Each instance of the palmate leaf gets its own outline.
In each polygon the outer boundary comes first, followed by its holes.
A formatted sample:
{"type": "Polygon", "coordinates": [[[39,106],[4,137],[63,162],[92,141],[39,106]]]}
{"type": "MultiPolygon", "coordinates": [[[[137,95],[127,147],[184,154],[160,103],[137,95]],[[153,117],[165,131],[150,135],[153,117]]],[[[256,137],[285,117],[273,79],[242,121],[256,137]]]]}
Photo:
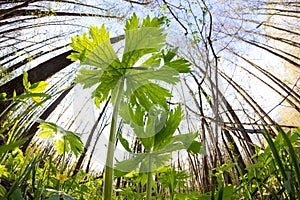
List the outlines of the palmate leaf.
{"type": "MultiPolygon", "coordinates": [[[[90,29],[89,33],[91,37],[91,40],[88,36],[87,33],[84,33],[83,36],[76,36],[72,38],[72,44],[70,45],[72,49],[77,52],[70,53],[72,54],[67,57],[74,61],[79,60],[81,64],[85,64],[85,62],[87,58],[90,53],[96,50],[98,52],[102,50],[105,52],[111,52],[112,48],[110,42],[110,38],[109,33],[105,28],[103,24],[100,28],[94,26],[90,26],[90,29]]],[[[103,58],[104,63],[107,63],[105,58],[112,58],[110,57],[117,58],[115,57],[117,56],[113,55],[111,57],[106,55],[112,55],[110,54],[100,54],[95,57],[98,58],[103,58]]],[[[101,65],[94,66],[97,67],[102,67],[102,63],[97,63],[101,65]]],[[[89,60],[94,60],[90,58],[89,60]]]]}
{"type": "Polygon", "coordinates": [[[83,88],[88,88],[94,86],[96,84],[98,84],[102,74],[102,71],[100,70],[92,70],[84,68],[81,68],[77,73],[77,75],[73,82],[75,82],[79,83],[83,85],[83,88]],[[94,73],[97,72],[99,73],[94,73]]]}
{"type": "Polygon", "coordinates": [[[154,150],[157,150],[165,147],[172,139],[173,135],[178,127],[182,119],[182,111],[181,106],[178,106],[176,109],[170,112],[168,119],[164,125],[164,126],[155,136],[155,145],[154,150]]]}
{"type": "Polygon", "coordinates": [[[62,154],[70,151],[70,150],[77,156],[84,151],[84,146],[79,136],[78,136],[74,133],[70,131],[68,131],[57,125],[51,122],[48,122],[41,120],[38,122],[40,123],[39,127],[41,130],[38,135],[39,138],[44,139],[50,139],[53,143],[56,149],[58,154],[62,154]]]}
{"type": "MultiPolygon", "coordinates": [[[[107,99],[109,95],[110,92],[117,88],[117,86],[121,77],[121,75],[118,75],[112,74],[106,71],[105,70],[102,74],[102,75],[99,80],[99,84],[95,91],[93,93],[94,100],[95,104],[98,108],[100,107],[100,103],[107,99]]],[[[112,99],[113,99],[116,97],[112,95],[113,96],[112,99]]],[[[114,102],[114,101],[115,100],[111,101],[114,102]]]]}
{"type": "Polygon", "coordinates": [[[116,177],[118,177],[122,176],[131,172],[137,168],[138,168],[143,159],[146,157],[146,154],[135,154],[134,157],[117,163],[116,162],[115,169],[114,173],[116,177]]]}
{"type": "Polygon", "coordinates": [[[72,39],[72,43],[71,47],[79,53],[72,53],[68,58],[75,60],[80,60],[81,65],[82,64],[88,65],[96,67],[93,70],[84,68],[78,71],[78,73],[74,81],[83,85],[84,88],[92,87],[94,85],[101,83],[98,87],[93,94],[95,100],[95,104],[99,107],[100,103],[108,97],[109,93],[116,85],[119,79],[122,74],[117,69],[121,67],[120,62],[110,42],[109,33],[103,25],[100,29],[91,25],[90,29],[90,33],[91,39],[85,34],[81,37],[77,36],[72,39]]]}
{"type": "Polygon", "coordinates": [[[126,151],[132,153],[132,149],[131,151],[129,143],[124,137],[123,139],[122,132],[119,132],[118,134],[118,138],[120,142],[126,151]]]}
{"type": "Polygon", "coordinates": [[[146,126],[145,126],[144,130],[135,133],[135,134],[141,142],[145,148],[145,150],[147,153],[151,152],[153,147],[154,147],[155,137],[156,134],[161,130],[164,125],[166,120],[167,120],[167,113],[164,108],[156,107],[155,107],[149,112],[148,113],[147,121],[145,122],[146,126]]]}
{"type": "Polygon", "coordinates": [[[113,72],[119,72],[116,70],[120,67],[121,67],[119,59],[116,54],[112,46],[109,37],[108,39],[104,41],[93,49],[86,57],[85,61],[82,63],[86,65],[95,66],[96,68],[100,68],[103,70],[111,70],[113,74],[113,72]]]}
{"type": "Polygon", "coordinates": [[[86,33],[81,36],[73,37],[71,46],[76,52],[72,53],[68,58],[75,60],[80,60],[81,64],[89,65],[94,67],[94,69],[80,69],[74,82],[83,84],[84,88],[91,87],[96,84],[100,84],[93,94],[97,106],[108,97],[108,96],[117,85],[121,77],[126,77],[125,83],[126,89],[124,96],[130,97],[137,88],[141,95],[135,95],[136,100],[130,103],[139,102],[145,102],[143,106],[146,111],[150,109],[150,104],[159,104],[166,108],[166,98],[171,97],[171,94],[162,88],[149,83],[157,81],[162,81],[173,85],[179,81],[178,73],[188,72],[190,63],[183,59],[174,59],[177,51],[169,51],[165,54],[161,50],[165,43],[166,36],[163,32],[163,28],[161,26],[163,22],[163,18],[156,18],[150,19],[149,15],[141,22],[135,14],[126,22],[125,29],[125,44],[122,61],[119,60],[110,42],[109,34],[103,25],[99,28],[92,26],[90,28],[89,37],[86,33]],[[140,61],[142,58],[147,58],[144,62],[140,61]],[[158,92],[157,98],[153,91],[158,92]],[[147,101],[148,97],[151,101],[147,101]]]}
{"type": "Polygon", "coordinates": [[[153,83],[150,83],[143,85],[136,89],[133,93],[130,98],[130,105],[133,106],[140,106],[147,111],[150,111],[151,108],[156,105],[159,105],[165,109],[167,109],[168,104],[167,106],[166,98],[168,98],[172,97],[171,93],[168,90],[161,87],[153,83]]]}
{"type": "Polygon", "coordinates": [[[151,53],[158,52],[164,45],[166,36],[163,32],[163,28],[161,26],[163,22],[162,18],[159,19],[157,18],[150,19],[149,15],[144,19],[142,24],[139,29],[139,20],[134,13],[133,16],[126,22],[125,31],[125,39],[126,37],[124,51],[122,59],[122,63],[128,68],[133,67],[136,62],[145,55],[151,53]]]}

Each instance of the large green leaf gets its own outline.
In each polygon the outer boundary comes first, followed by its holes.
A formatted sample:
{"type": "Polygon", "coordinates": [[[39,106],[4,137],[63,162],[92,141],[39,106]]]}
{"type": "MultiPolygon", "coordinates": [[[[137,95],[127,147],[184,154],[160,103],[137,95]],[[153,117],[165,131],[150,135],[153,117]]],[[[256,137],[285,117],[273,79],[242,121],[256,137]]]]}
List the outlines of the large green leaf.
{"type": "Polygon", "coordinates": [[[40,123],[39,127],[41,130],[38,135],[39,138],[44,139],[50,139],[53,143],[56,149],[58,154],[62,154],[67,152],[71,150],[75,155],[76,156],[77,156],[84,151],[84,146],[79,136],[74,133],[70,131],[68,131],[57,125],[51,122],[47,122],[40,119],[40,123]]]}
{"type": "Polygon", "coordinates": [[[101,77],[103,72],[100,70],[92,70],[84,68],[81,68],[77,73],[77,75],[74,81],[83,85],[83,88],[88,88],[93,86],[94,85],[99,83],[101,77]]]}
{"type": "Polygon", "coordinates": [[[84,64],[97,67],[105,70],[105,69],[110,68],[110,70],[115,70],[117,69],[119,64],[119,60],[112,46],[109,38],[107,39],[97,46],[87,55],[85,61],[82,63],[84,64]]]}
{"type": "Polygon", "coordinates": [[[131,149],[130,148],[129,142],[124,138],[123,139],[122,132],[119,132],[118,134],[118,138],[120,142],[125,149],[127,151],[131,153],[132,153],[131,149]]]}
{"type": "Polygon", "coordinates": [[[173,135],[178,127],[182,119],[182,110],[180,106],[179,106],[174,110],[169,113],[169,115],[168,119],[165,123],[164,126],[155,136],[155,145],[154,150],[157,150],[163,148],[168,144],[171,142],[173,135]]]}
{"type": "Polygon", "coordinates": [[[114,173],[116,177],[119,177],[129,173],[138,168],[139,168],[139,166],[142,161],[146,156],[146,154],[135,154],[134,157],[123,161],[119,162],[115,165],[115,169],[114,173]]]}
{"type": "Polygon", "coordinates": [[[82,36],[76,36],[72,38],[71,48],[76,52],[70,53],[72,54],[67,57],[74,61],[79,60],[81,64],[85,64],[85,62],[90,53],[94,51],[97,47],[97,52],[101,51],[102,48],[104,54],[100,54],[95,56],[89,57],[88,62],[92,62],[93,58],[96,58],[97,61],[100,61],[102,57],[103,58],[103,62],[97,62],[96,68],[97,67],[101,68],[107,66],[108,65],[104,65],[107,63],[105,59],[109,58],[110,61],[112,58],[116,58],[116,54],[112,53],[112,48],[110,43],[110,39],[109,32],[106,30],[104,25],[103,25],[99,28],[94,26],[90,26],[90,31],[89,33],[91,37],[91,40],[85,32],[82,36]]]}
{"type": "Polygon", "coordinates": [[[163,32],[163,28],[161,26],[163,22],[163,18],[155,18],[151,19],[148,15],[141,24],[135,13],[126,23],[125,28],[125,46],[121,62],[110,42],[109,34],[103,25],[99,28],[92,26],[90,28],[89,37],[86,33],[81,36],[77,36],[72,39],[71,47],[76,51],[68,57],[73,60],[79,60],[83,64],[95,67],[95,69],[81,69],[78,73],[74,81],[84,85],[84,88],[99,84],[93,95],[97,106],[108,97],[108,96],[116,87],[122,76],[125,76],[125,89],[124,97],[131,99],[131,106],[136,106],[136,104],[141,104],[143,108],[143,112],[149,111],[151,104],[159,104],[166,108],[166,98],[172,97],[170,93],[162,87],[157,85],[155,81],[162,81],[167,83],[174,84],[179,81],[179,73],[189,71],[189,63],[183,59],[174,59],[177,51],[169,51],[165,54],[161,50],[165,43],[166,36],[163,32]]]}
{"type": "Polygon", "coordinates": [[[166,36],[163,32],[163,28],[160,27],[163,21],[162,19],[155,18],[151,19],[148,15],[144,20],[140,28],[139,27],[139,20],[135,14],[126,22],[125,39],[126,37],[124,51],[122,61],[128,69],[129,68],[133,67],[136,62],[146,54],[153,53],[159,51],[164,45],[166,36]]]}
{"type": "MultiPolygon", "coordinates": [[[[107,99],[110,93],[117,88],[118,84],[120,83],[119,81],[121,77],[121,76],[110,74],[109,72],[105,71],[104,72],[99,80],[99,84],[100,83],[96,89],[93,93],[93,95],[95,102],[96,106],[99,107],[101,102],[102,102],[107,99]]],[[[112,95],[112,99],[114,100],[115,99],[115,95],[112,95]]],[[[112,102],[114,102],[113,100],[112,102]]]]}
{"type": "Polygon", "coordinates": [[[165,109],[169,108],[168,107],[167,103],[166,98],[172,97],[171,93],[168,90],[153,83],[150,83],[143,85],[138,88],[134,91],[130,97],[130,106],[140,106],[146,111],[148,111],[156,105],[159,105],[165,109]]]}
{"type": "Polygon", "coordinates": [[[1,145],[0,148],[0,154],[3,154],[8,152],[20,146],[25,143],[28,139],[28,137],[24,138],[20,140],[8,143],[8,144],[1,145]]]}

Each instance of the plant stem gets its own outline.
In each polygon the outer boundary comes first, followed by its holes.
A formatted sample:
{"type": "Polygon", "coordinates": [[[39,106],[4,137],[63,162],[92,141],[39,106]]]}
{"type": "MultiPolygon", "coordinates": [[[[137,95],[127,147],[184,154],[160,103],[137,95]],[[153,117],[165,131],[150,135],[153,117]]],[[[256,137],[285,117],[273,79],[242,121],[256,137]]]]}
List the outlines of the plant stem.
{"type": "Polygon", "coordinates": [[[116,132],[116,126],[119,109],[119,108],[121,101],[122,92],[124,85],[124,77],[122,77],[116,95],[115,102],[112,104],[114,105],[110,130],[110,134],[109,138],[108,147],[107,153],[105,170],[104,185],[104,200],[110,200],[112,199],[113,185],[113,165],[114,151],[116,132]]]}
{"type": "Polygon", "coordinates": [[[153,154],[149,153],[148,166],[148,175],[146,191],[147,191],[147,200],[151,200],[152,192],[152,155],[153,154]]]}

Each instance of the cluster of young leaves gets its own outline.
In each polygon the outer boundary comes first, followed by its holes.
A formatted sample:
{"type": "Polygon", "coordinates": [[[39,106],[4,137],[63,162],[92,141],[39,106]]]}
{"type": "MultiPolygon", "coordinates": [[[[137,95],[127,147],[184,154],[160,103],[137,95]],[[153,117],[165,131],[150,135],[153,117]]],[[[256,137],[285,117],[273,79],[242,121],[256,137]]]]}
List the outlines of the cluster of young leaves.
{"type": "Polygon", "coordinates": [[[165,166],[167,161],[170,160],[172,152],[184,149],[195,154],[202,152],[202,143],[195,140],[199,134],[197,133],[180,134],[174,135],[182,119],[182,108],[179,106],[168,113],[164,112],[158,112],[148,113],[148,118],[142,117],[133,119],[122,109],[120,113],[125,123],[129,124],[134,131],[135,135],[145,149],[145,153],[133,153],[129,146],[129,142],[119,132],[119,139],[124,148],[132,155],[132,158],[123,161],[116,164],[115,173],[116,176],[122,176],[136,170],[139,173],[143,173],[148,172],[149,157],[151,157],[152,163],[152,171],[154,172],[165,166]],[[134,122],[141,120],[145,126],[139,126],[141,125],[134,122]]]}
{"type": "Polygon", "coordinates": [[[28,80],[28,74],[25,70],[23,73],[23,84],[25,91],[23,94],[17,95],[15,90],[11,98],[7,98],[7,94],[5,93],[0,93],[0,101],[8,101],[21,102],[26,104],[26,101],[24,100],[31,98],[34,102],[39,103],[43,102],[42,101],[41,97],[47,98],[50,96],[42,92],[46,89],[46,88],[48,85],[48,83],[44,81],[40,81],[33,84],[31,84],[28,80]]]}
{"type": "Polygon", "coordinates": [[[46,94],[42,92],[46,89],[46,88],[48,85],[48,83],[44,81],[40,81],[33,84],[31,84],[28,80],[28,74],[25,70],[23,73],[23,85],[25,89],[26,93],[34,102],[39,103],[42,101],[41,98],[42,97],[48,97],[48,95],[44,95],[46,94]]]}
{"type": "Polygon", "coordinates": [[[69,176],[71,167],[69,169],[65,169],[62,175],[59,168],[64,167],[61,162],[55,162],[52,155],[45,155],[41,149],[28,150],[24,155],[19,148],[15,148],[5,159],[0,160],[0,178],[1,182],[0,187],[0,200],[13,199],[51,199],[55,200],[64,199],[68,200],[79,199],[101,199],[101,195],[98,191],[102,183],[102,179],[96,179],[95,176],[87,174],[81,170],[74,176],[69,176]]]}
{"type": "MultiPolygon", "coordinates": [[[[36,162],[35,158],[26,158],[23,154],[19,147],[27,141],[29,137],[22,137],[22,134],[26,126],[27,120],[25,122],[21,122],[24,116],[30,112],[34,108],[41,105],[42,101],[42,97],[48,97],[50,96],[42,92],[48,87],[46,82],[42,81],[32,84],[28,80],[28,76],[27,72],[23,72],[23,85],[25,90],[23,94],[17,95],[16,91],[13,92],[12,97],[8,98],[6,93],[0,93],[0,101],[7,101],[12,102],[11,106],[17,103],[23,103],[27,106],[29,98],[34,101],[31,107],[25,110],[26,111],[19,112],[17,116],[5,121],[0,127],[0,137],[4,138],[5,144],[0,145],[0,198],[4,197],[12,199],[20,199],[22,186],[26,187],[25,184],[30,173],[36,162]]],[[[4,112],[0,114],[3,118],[2,114],[6,112],[4,112]]]]}
{"type": "Polygon", "coordinates": [[[41,130],[38,135],[39,138],[43,139],[47,139],[52,142],[57,151],[58,154],[62,154],[71,151],[77,156],[81,154],[84,150],[84,146],[79,136],[74,133],[70,131],[68,131],[57,125],[51,122],[47,122],[40,119],[40,123],[39,127],[41,130]]]}
{"type": "MultiPolygon", "coordinates": [[[[183,189],[185,188],[185,185],[189,177],[189,176],[186,171],[178,170],[173,166],[174,167],[165,167],[165,169],[161,171],[161,172],[158,179],[164,188],[168,188],[170,194],[170,198],[171,200],[175,199],[175,198],[177,194],[176,190],[180,188],[183,189]]],[[[185,199],[187,198],[189,194],[186,194],[185,198],[181,198],[183,199],[185,199]]]]}
{"type": "Polygon", "coordinates": [[[299,159],[300,142],[299,144],[300,130],[299,128],[292,132],[290,131],[286,132],[278,126],[279,133],[274,141],[267,131],[265,131],[264,136],[268,144],[268,145],[263,151],[258,147],[257,152],[253,157],[257,157],[257,163],[248,166],[247,169],[248,173],[243,177],[241,178],[242,182],[236,189],[236,193],[246,197],[259,196],[259,198],[267,198],[264,194],[268,194],[268,198],[273,199],[278,198],[298,199],[300,195],[299,190],[300,182],[299,159]]]}

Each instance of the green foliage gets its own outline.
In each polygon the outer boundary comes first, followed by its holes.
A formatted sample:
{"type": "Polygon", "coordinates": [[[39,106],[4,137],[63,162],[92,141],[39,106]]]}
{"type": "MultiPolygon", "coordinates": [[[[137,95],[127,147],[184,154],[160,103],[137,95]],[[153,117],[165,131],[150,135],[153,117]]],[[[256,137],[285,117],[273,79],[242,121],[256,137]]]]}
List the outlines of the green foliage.
{"type": "MultiPolygon", "coordinates": [[[[175,57],[176,53],[169,51],[166,54],[162,49],[165,45],[166,36],[162,30],[163,18],[155,18],[151,19],[148,15],[142,22],[135,14],[125,22],[125,42],[124,51],[121,59],[119,59],[110,42],[109,33],[103,25],[99,28],[90,26],[90,39],[86,33],[81,37],[79,36],[73,37],[71,46],[76,52],[71,54],[69,58],[73,60],[79,60],[81,65],[86,65],[93,66],[93,69],[80,69],[74,81],[81,84],[85,87],[98,86],[93,93],[95,104],[99,107],[101,103],[111,95],[112,103],[114,107],[111,126],[105,173],[105,199],[111,199],[112,177],[113,175],[112,168],[114,149],[115,148],[111,145],[115,143],[116,123],[119,110],[119,106],[121,106],[121,115],[127,123],[131,124],[135,133],[146,149],[148,153],[152,151],[152,148],[157,148],[159,140],[154,140],[159,126],[163,126],[165,114],[163,111],[167,109],[167,99],[172,96],[170,91],[159,85],[157,81],[169,84],[176,84],[179,80],[179,73],[189,72],[189,63],[185,60],[181,58],[177,59],[175,57]],[[142,127],[144,122],[147,124],[146,131],[136,131],[142,127]],[[143,117],[148,114],[147,121],[143,121],[143,117]],[[135,126],[130,122],[131,120],[139,125],[135,126]],[[162,115],[162,119],[156,118],[158,115],[162,115]],[[149,133],[154,135],[149,137],[149,133]]],[[[175,124],[163,131],[158,136],[163,135],[173,134],[181,119],[181,112],[175,124]],[[170,128],[169,132],[166,130],[170,128]]],[[[124,144],[125,149],[129,150],[128,142],[120,135],[121,144],[124,144]]],[[[154,156],[150,155],[145,157],[150,164],[151,159],[157,160],[160,155],[154,156]]],[[[137,155],[138,162],[141,158],[137,155]]],[[[170,117],[169,122],[174,120],[170,117]]],[[[137,164],[135,159],[132,163],[137,164]]]]}
{"type": "Polygon", "coordinates": [[[156,18],[150,19],[149,16],[144,19],[140,27],[139,26],[140,21],[135,14],[126,22],[125,29],[125,45],[122,60],[118,58],[110,42],[109,33],[103,25],[99,28],[90,26],[90,32],[91,40],[86,33],[84,35],[73,37],[71,47],[78,52],[70,54],[69,58],[73,60],[80,60],[81,65],[88,65],[96,68],[90,69],[83,68],[79,70],[75,82],[82,84],[85,88],[95,85],[99,85],[93,93],[96,105],[99,106],[101,102],[107,99],[108,95],[116,89],[121,77],[125,76],[126,80],[126,96],[131,96],[131,103],[134,104],[137,99],[144,99],[140,103],[149,110],[149,101],[156,104],[159,102],[166,106],[166,102],[161,98],[166,96],[170,97],[171,95],[168,91],[157,85],[149,82],[157,80],[173,84],[179,81],[178,72],[182,73],[189,72],[189,63],[182,58],[174,59],[176,53],[169,51],[164,56],[164,51],[160,52],[161,48],[165,45],[165,35],[161,26],[163,22],[162,18],[156,18]],[[143,58],[148,58],[144,61],[140,60],[143,58]],[[164,61],[164,65],[161,65],[161,61],[164,61]]]}
{"type": "Polygon", "coordinates": [[[179,188],[184,189],[186,181],[187,181],[189,177],[187,173],[183,171],[177,170],[176,171],[175,167],[166,167],[161,173],[159,177],[159,181],[160,181],[163,187],[165,187],[169,189],[170,197],[171,200],[175,199],[177,198],[175,198],[177,194],[176,191],[179,188]]]}
{"type": "Polygon", "coordinates": [[[300,133],[299,128],[292,133],[291,131],[285,132],[278,126],[279,133],[275,140],[271,138],[267,131],[265,131],[264,136],[268,144],[268,145],[262,152],[260,148],[257,148],[258,152],[253,156],[257,158],[257,163],[247,167],[248,172],[245,176],[241,178],[242,182],[236,189],[236,194],[249,197],[256,196],[265,199],[282,199],[280,198],[296,199],[300,197],[299,190],[300,183],[299,168],[299,141],[300,133]]]}
{"type": "MultiPolygon", "coordinates": [[[[147,17],[142,21],[134,14],[125,24],[125,45],[122,57],[118,57],[110,42],[109,33],[104,26],[98,27],[91,26],[89,34],[73,37],[71,47],[76,51],[68,57],[73,60],[79,60],[82,65],[89,65],[91,68],[83,68],[78,71],[75,82],[82,84],[84,88],[97,86],[92,95],[97,106],[111,95],[114,108],[111,131],[111,138],[115,137],[117,118],[119,114],[125,123],[131,127],[135,137],[142,147],[141,153],[135,153],[124,133],[119,133],[118,137],[125,150],[132,156],[128,159],[115,164],[115,177],[120,177],[123,182],[113,195],[107,197],[102,193],[103,183],[102,176],[87,174],[81,169],[76,175],[72,175],[72,165],[67,165],[65,157],[67,153],[71,152],[78,156],[83,152],[84,148],[80,138],[74,133],[66,130],[50,122],[40,121],[38,138],[51,142],[60,156],[55,160],[51,152],[48,156],[47,147],[37,147],[30,149],[24,154],[19,148],[29,139],[21,137],[31,116],[27,114],[42,103],[50,96],[42,92],[47,88],[47,83],[43,81],[31,84],[28,80],[28,74],[23,72],[23,85],[26,91],[19,96],[15,91],[9,99],[6,93],[0,93],[0,101],[9,101],[31,105],[24,112],[1,125],[0,133],[5,143],[0,146],[0,199],[99,199],[103,198],[126,199],[153,199],[152,192],[157,199],[216,199],[220,200],[239,199],[299,199],[300,176],[299,161],[300,144],[299,146],[300,128],[293,131],[285,131],[278,127],[279,133],[275,139],[265,132],[264,137],[268,144],[266,148],[256,147],[257,152],[253,156],[258,162],[247,166],[247,173],[240,177],[238,183],[227,184],[224,179],[224,174],[234,179],[235,173],[234,169],[239,167],[236,163],[226,163],[214,169],[212,176],[216,178],[217,184],[212,191],[202,195],[199,191],[191,191],[190,181],[193,177],[190,173],[168,165],[174,151],[185,150],[192,154],[205,153],[201,142],[197,141],[198,133],[177,134],[176,131],[183,117],[183,112],[181,106],[170,106],[167,102],[172,96],[171,92],[165,85],[176,85],[179,81],[179,73],[190,73],[189,64],[185,59],[177,57],[176,49],[168,50],[165,46],[165,35],[163,30],[164,18],[153,18],[147,17]]],[[[112,156],[114,147],[109,149],[112,156]]],[[[206,95],[208,103],[212,100],[206,95]]],[[[107,163],[108,169],[113,163],[107,163]]],[[[114,139],[109,142],[114,145],[114,139]]]]}
{"type": "MultiPolygon", "coordinates": [[[[151,157],[152,161],[152,171],[156,171],[165,165],[167,161],[171,158],[171,152],[185,149],[188,150],[192,153],[199,153],[202,146],[202,143],[194,141],[198,135],[197,133],[191,133],[178,135],[174,135],[175,132],[181,121],[182,117],[182,110],[180,106],[175,109],[167,114],[161,110],[152,110],[152,112],[148,114],[148,118],[142,117],[136,120],[142,120],[142,124],[145,124],[145,126],[139,126],[139,124],[134,123],[134,120],[129,120],[134,117],[129,117],[128,113],[120,112],[124,122],[129,124],[134,131],[137,138],[141,143],[145,149],[145,153],[133,154],[130,148],[128,152],[132,154],[133,158],[120,162],[116,164],[116,176],[122,176],[129,173],[134,170],[138,168],[140,173],[150,172],[146,166],[150,157],[151,157]]],[[[124,148],[128,150],[127,142],[122,141],[121,144],[125,144],[124,148]]]]}
{"type": "Polygon", "coordinates": [[[61,127],[60,127],[55,124],[50,122],[46,122],[40,119],[40,123],[39,127],[41,130],[38,135],[39,138],[44,139],[48,139],[53,142],[54,147],[56,147],[57,153],[60,154],[67,153],[71,150],[76,156],[80,155],[83,151],[84,150],[84,146],[79,136],[74,133],[70,131],[65,130],[61,127]]]}
{"type": "Polygon", "coordinates": [[[42,98],[47,99],[51,96],[44,93],[43,92],[46,88],[48,85],[48,83],[44,81],[40,81],[33,84],[31,84],[28,80],[28,74],[25,70],[23,73],[23,85],[25,89],[25,91],[24,93],[17,96],[16,91],[14,91],[12,96],[11,98],[7,98],[7,94],[5,93],[1,93],[0,96],[0,101],[12,101],[16,103],[19,102],[26,104],[28,103],[24,100],[32,99],[37,105],[42,106],[42,98]]]}
{"type": "MultiPolygon", "coordinates": [[[[153,174],[161,172],[162,169],[172,157],[172,152],[185,149],[193,153],[199,153],[202,145],[202,143],[195,141],[198,135],[197,133],[191,133],[178,135],[174,135],[182,119],[182,108],[179,106],[172,111],[167,113],[164,109],[158,106],[151,109],[147,116],[142,112],[139,111],[143,109],[136,109],[136,113],[133,112],[129,113],[125,108],[128,106],[124,103],[120,112],[121,115],[125,123],[129,124],[132,128],[137,138],[141,143],[145,149],[145,153],[134,154],[129,148],[128,141],[125,142],[123,137],[121,143],[124,147],[132,156],[132,158],[117,163],[115,167],[115,175],[118,177],[134,172],[141,176],[147,174],[148,177],[147,182],[147,199],[151,199],[152,193],[153,174]]],[[[169,172],[173,176],[171,181],[172,185],[170,187],[171,199],[174,199],[174,192],[175,188],[179,182],[179,176],[175,177],[174,173],[169,172]]]]}
{"type": "MultiPolygon", "coordinates": [[[[74,199],[73,195],[77,197],[91,197],[93,200],[99,198],[99,194],[95,195],[95,191],[101,186],[101,183],[94,187],[86,187],[90,189],[83,192],[82,187],[88,184],[93,185],[97,182],[94,180],[88,180],[88,177],[93,177],[83,173],[80,178],[80,173],[73,177],[69,176],[71,169],[67,169],[64,162],[54,162],[52,155],[45,155],[42,150],[36,147],[32,148],[28,148],[24,156],[23,152],[18,148],[28,141],[29,137],[22,138],[22,134],[27,126],[27,124],[32,116],[28,114],[45,101],[51,97],[43,92],[47,86],[47,83],[42,81],[32,84],[28,81],[28,75],[26,71],[23,74],[23,85],[26,91],[18,96],[15,91],[12,98],[6,98],[6,94],[2,92],[0,101],[12,101],[12,103],[24,103],[28,105],[29,99],[34,101],[29,105],[25,111],[18,111],[20,114],[13,118],[13,117],[0,128],[1,137],[5,143],[0,146],[0,199],[74,199]],[[81,180],[86,180],[85,183],[79,184],[81,180]],[[78,182],[78,187],[74,184],[78,182]],[[94,182],[91,184],[90,181],[94,182]],[[69,192],[71,189],[72,193],[69,192]]],[[[39,136],[46,138],[51,138],[55,141],[56,132],[60,132],[64,141],[64,149],[59,141],[55,143],[59,152],[64,154],[68,151],[71,151],[78,156],[83,150],[83,146],[80,138],[73,133],[65,130],[53,123],[41,121],[41,128],[43,129],[39,136]]]]}
{"type": "Polygon", "coordinates": [[[44,95],[46,94],[42,93],[46,88],[48,85],[48,83],[44,81],[40,81],[33,84],[31,84],[28,80],[28,74],[25,70],[23,73],[23,85],[26,91],[26,93],[20,97],[18,98],[25,98],[29,97],[34,101],[37,103],[39,103],[42,101],[40,97],[46,97],[49,95],[44,95]]]}

